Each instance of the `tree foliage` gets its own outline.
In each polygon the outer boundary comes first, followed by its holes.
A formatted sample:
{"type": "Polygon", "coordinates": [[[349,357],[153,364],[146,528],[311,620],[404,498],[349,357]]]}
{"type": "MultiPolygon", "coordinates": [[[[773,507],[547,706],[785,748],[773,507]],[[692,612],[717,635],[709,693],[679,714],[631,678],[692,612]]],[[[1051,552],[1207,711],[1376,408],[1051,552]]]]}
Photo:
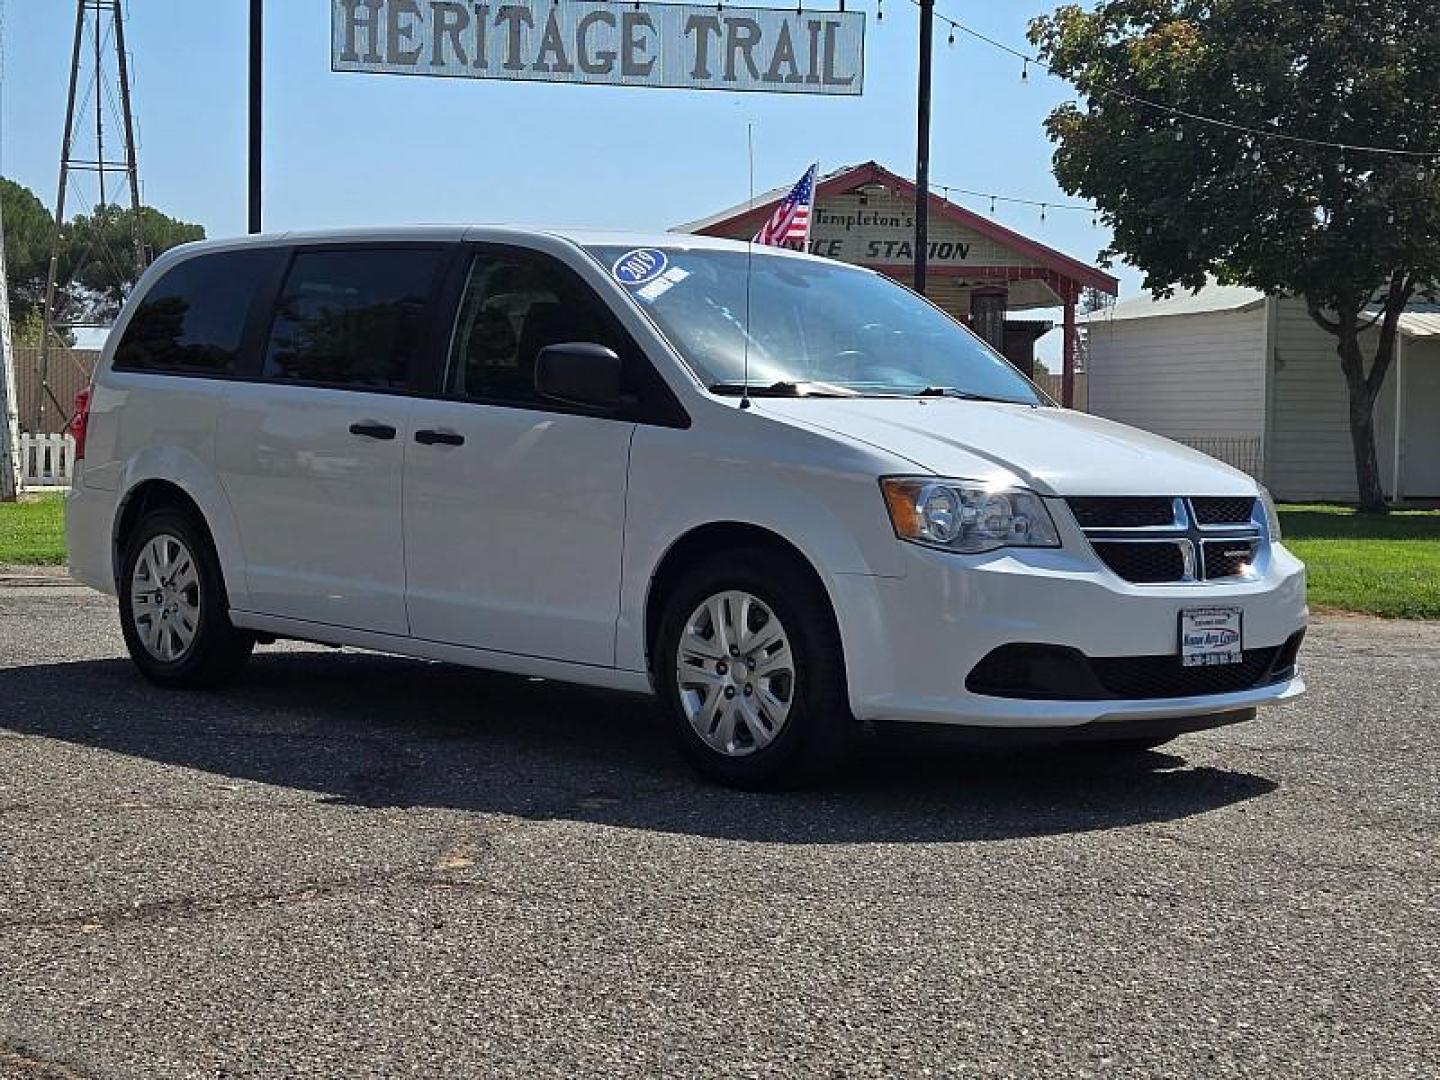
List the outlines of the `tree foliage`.
{"type": "Polygon", "coordinates": [[[1414,295],[1431,295],[1440,275],[1440,160],[1314,145],[1201,123],[1145,102],[1217,118],[1242,128],[1324,142],[1431,153],[1440,151],[1440,19],[1414,0],[1104,0],[1089,11],[1070,4],[1032,23],[1030,36],[1047,65],[1078,88],[1086,100],[1062,105],[1048,118],[1057,178],[1066,191],[1092,199],[1115,234],[1105,258],[1123,257],[1144,271],[1146,288],[1161,296],[1178,287],[1198,289],[1211,279],[1304,298],[1314,320],[1334,336],[1351,399],[1351,427],[1362,503],[1383,506],[1373,429],[1374,402],[1391,364],[1399,316],[1414,295]],[[1372,324],[1379,327],[1374,353],[1365,357],[1361,336],[1372,324]]]}
{"type": "MultiPolygon", "coordinates": [[[[108,322],[114,318],[140,271],[132,231],[133,213],[127,208],[103,204],[91,214],[74,216],[64,228],[57,267],[57,313],[60,321],[108,322]]],[[[9,180],[0,180],[0,197],[3,201],[7,279],[13,318],[18,331],[34,327],[42,314],[54,224],[53,215],[33,192],[9,180]]],[[[200,226],[178,221],[153,208],[142,207],[140,214],[144,263],[180,243],[203,239],[206,231],[200,226]]]]}

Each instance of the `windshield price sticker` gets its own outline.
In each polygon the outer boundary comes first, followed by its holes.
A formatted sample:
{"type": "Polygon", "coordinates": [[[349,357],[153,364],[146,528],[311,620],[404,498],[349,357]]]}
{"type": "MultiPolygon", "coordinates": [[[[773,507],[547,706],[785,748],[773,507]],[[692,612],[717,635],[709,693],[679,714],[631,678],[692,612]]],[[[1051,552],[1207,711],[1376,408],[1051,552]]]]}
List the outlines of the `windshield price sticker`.
{"type": "Polygon", "coordinates": [[[1242,620],[1244,610],[1235,606],[1183,610],[1180,614],[1180,642],[1182,667],[1196,667],[1235,664],[1243,661],[1242,620]]]}
{"type": "Polygon", "coordinates": [[[690,276],[689,272],[677,266],[671,266],[668,270],[647,284],[637,289],[635,293],[636,297],[648,303],[656,301],[673,287],[686,279],[690,276]]]}

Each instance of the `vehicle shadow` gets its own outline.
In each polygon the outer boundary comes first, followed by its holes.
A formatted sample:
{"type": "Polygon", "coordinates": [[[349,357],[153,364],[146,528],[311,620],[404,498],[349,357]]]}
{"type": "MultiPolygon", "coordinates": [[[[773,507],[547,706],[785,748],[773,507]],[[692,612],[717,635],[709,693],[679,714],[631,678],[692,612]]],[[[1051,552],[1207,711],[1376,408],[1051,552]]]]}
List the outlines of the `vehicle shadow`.
{"type": "Polygon", "coordinates": [[[1154,752],[1123,759],[1063,748],[1006,752],[976,749],[942,729],[893,729],[868,734],[852,767],[823,789],[779,794],[741,793],[713,787],[696,779],[672,747],[665,719],[649,699],[371,654],[263,649],[239,682],[219,693],[166,692],[145,684],[127,661],[107,660],[0,669],[0,728],[224,776],[321,794],[335,803],[368,807],[445,808],[773,843],[923,842],[988,840],[1087,831],[1182,818],[1264,795],[1277,787],[1270,779],[1233,770],[1190,766],[1174,755],[1154,752]]]}

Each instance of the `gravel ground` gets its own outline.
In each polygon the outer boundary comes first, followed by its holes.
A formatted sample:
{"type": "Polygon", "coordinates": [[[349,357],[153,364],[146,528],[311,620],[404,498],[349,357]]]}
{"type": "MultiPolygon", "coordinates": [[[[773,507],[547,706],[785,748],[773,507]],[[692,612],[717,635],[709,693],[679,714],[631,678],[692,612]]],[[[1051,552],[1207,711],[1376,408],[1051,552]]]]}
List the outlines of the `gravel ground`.
{"type": "Polygon", "coordinates": [[[873,734],[856,768],[824,791],[771,797],[701,786],[672,755],[656,711],[644,700],[359,653],[279,646],[263,650],[241,684],[219,695],[165,694],[144,686],[126,661],[108,600],[78,590],[9,585],[0,600],[0,1076],[584,1075],[595,1076],[1440,1076],[1440,625],[1320,619],[1305,653],[1311,696],[1244,727],[1193,735],[1127,764],[1073,751],[976,752],[943,733],[908,729],[873,734]]]}

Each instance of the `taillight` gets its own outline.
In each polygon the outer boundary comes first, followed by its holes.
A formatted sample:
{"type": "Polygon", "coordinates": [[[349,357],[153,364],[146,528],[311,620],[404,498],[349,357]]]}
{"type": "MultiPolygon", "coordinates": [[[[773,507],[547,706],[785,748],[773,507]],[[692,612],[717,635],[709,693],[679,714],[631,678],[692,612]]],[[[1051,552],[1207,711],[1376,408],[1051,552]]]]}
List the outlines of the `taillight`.
{"type": "Polygon", "coordinates": [[[66,430],[73,439],[75,448],[75,459],[79,460],[84,458],[92,391],[87,387],[77,392],[74,401],[74,410],[66,430]]]}

